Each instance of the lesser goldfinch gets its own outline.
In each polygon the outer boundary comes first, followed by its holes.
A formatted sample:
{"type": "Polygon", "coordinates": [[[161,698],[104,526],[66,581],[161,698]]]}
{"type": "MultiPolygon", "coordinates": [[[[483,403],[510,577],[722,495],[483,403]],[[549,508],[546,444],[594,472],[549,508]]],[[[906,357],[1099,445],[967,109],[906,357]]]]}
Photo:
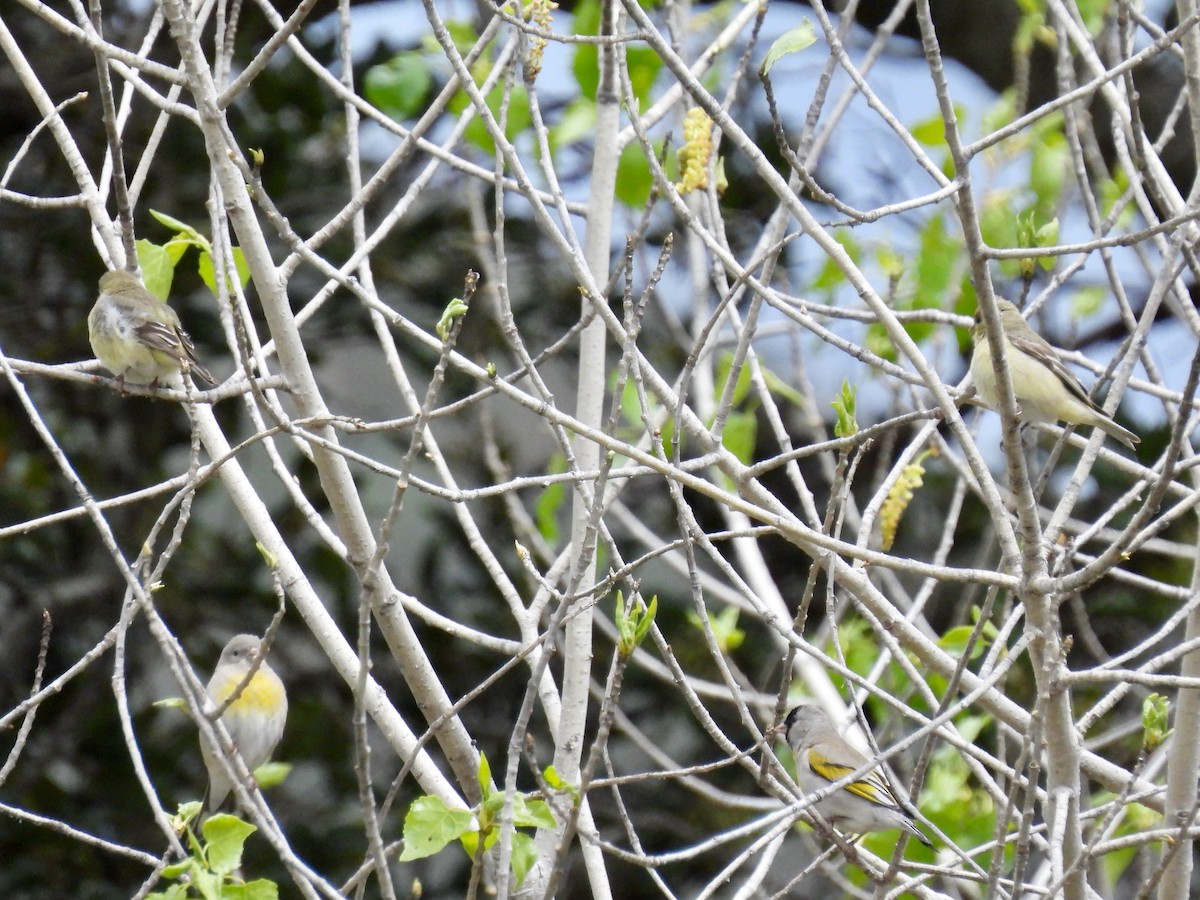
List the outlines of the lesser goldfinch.
{"type": "Polygon", "coordinates": [[[131,272],[115,269],[104,274],[99,281],[100,294],[88,317],[90,343],[98,360],[117,377],[118,383],[148,384],[156,388],[160,380],[183,370],[191,371],[210,384],[216,384],[215,379],[197,359],[193,343],[182,327],[176,312],[149,292],[131,272]]]}
{"type": "MultiPolygon", "coordinates": [[[[1019,415],[1023,421],[1037,423],[1065,422],[1098,427],[1133,450],[1139,441],[1138,436],[1115,422],[1092,401],[1076,377],[1060,360],[1054,347],[1032,329],[1012,303],[999,298],[997,305],[1006,342],[1005,350],[1019,415]]],[[[971,333],[974,344],[970,370],[981,399],[993,409],[999,409],[996,375],[983,321],[978,314],[971,333]]]]}
{"type": "MultiPolygon", "coordinates": [[[[795,757],[797,783],[806,794],[815,793],[869,765],[868,759],[838,735],[828,715],[819,706],[804,704],[793,709],[785,719],[786,739],[795,757]]],[[[815,810],[831,824],[850,835],[894,829],[903,829],[926,845],[933,846],[928,837],[914,824],[913,816],[902,807],[876,768],[866,772],[815,804],[815,810]]]]}
{"type": "MultiPolygon", "coordinates": [[[[250,772],[269,761],[282,736],[287,716],[288,701],[283,682],[264,659],[237,697],[227,708],[220,719],[250,772]]],[[[246,677],[260,653],[261,643],[257,637],[247,634],[238,634],[227,643],[207,687],[207,693],[214,705],[220,705],[232,694],[246,677]]],[[[209,779],[209,785],[205,807],[209,814],[217,810],[233,788],[233,784],[217,751],[202,736],[200,744],[209,779]]]]}

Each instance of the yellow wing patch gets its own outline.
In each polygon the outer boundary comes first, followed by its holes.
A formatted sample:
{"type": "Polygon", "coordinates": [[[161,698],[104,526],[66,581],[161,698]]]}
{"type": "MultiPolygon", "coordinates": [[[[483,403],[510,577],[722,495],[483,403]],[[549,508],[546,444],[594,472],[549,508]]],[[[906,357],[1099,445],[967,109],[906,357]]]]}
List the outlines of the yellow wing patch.
{"type": "MultiPolygon", "coordinates": [[[[877,773],[871,772],[862,778],[852,781],[845,785],[846,790],[870,803],[891,808],[900,808],[890,790],[877,773]]],[[[808,755],[808,763],[812,772],[831,783],[839,781],[857,770],[858,766],[852,767],[833,762],[810,748],[808,755]]]]}

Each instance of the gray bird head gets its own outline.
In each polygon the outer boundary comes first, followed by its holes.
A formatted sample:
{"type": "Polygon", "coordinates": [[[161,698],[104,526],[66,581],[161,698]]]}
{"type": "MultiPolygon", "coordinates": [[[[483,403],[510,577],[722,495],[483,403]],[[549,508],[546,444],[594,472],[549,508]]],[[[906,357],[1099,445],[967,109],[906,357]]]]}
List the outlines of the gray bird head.
{"type": "Polygon", "coordinates": [[[127,270],[112,270],[105,273],[100,279],[99,288],[102,293],[111,295],[126,294],[135,294],[146,293],[145,289],[137,277],[127,270]]]}
{"type": "MultiPolygon", "coordinates": [[[[1024,320],[1018,308],[1009,301],[1002,298],[997,298],[996,303],[1003,328],[1008,328],[1014,324],[1014,318],[1023,324],[1024,320]]],[[[983,339],[986,330],[981,311],[977,309],[971,331],[972,339],[979,340],[983,339]]]]}
{"type": "Polygon", "coordinates": [[[248,634],[239,634],[230,639],[222,652],[219,663],[221,665],[245,664],[250,662],[259,654],[261,643],[258,637],[248,634]]]}
{"type": "Polygon", "coordinates": [[[810,704],[802,704],[791,710],[784,722],[787,742],[793,749],[810,744],[819,736],[826,732],[836,733],[829,717],[820,707],[810,704]]]}

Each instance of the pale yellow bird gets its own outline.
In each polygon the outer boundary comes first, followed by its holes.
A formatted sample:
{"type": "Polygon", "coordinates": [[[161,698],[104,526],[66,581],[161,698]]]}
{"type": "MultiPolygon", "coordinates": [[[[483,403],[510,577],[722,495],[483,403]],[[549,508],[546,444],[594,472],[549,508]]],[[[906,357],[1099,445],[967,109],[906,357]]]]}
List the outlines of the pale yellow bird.
{"type": "Polygon", "coordinates": [[[150,293],[131,272],[113,269],[102,276],[99,282],[100,294],[88,317],[90,343],[98,360],[115,375],[119,384],[129,383],[157,387],[160,381],[184,370],[192,372],[210,384],[216,384],[215,379],[196,357],[193,343],[182,327],[177,312],[150,293]]]}
{"type": "MultiPolygon", "coordinates": [[[[1030,327],[1016,306],[1000,298],[997,303],[1005,339],[1005,350],[1019,416],[1023,421],[1033,423],[1052,423],[1058,421],[1097,427],[1133,450],[1140,439],[1137,435],[1115,422],[1092,401],[1078,379],[1061,361],[1054,347],[1030,327]]],[[[996,375],[983,321],[978,314],[971,332],[974,345],[970,371],[980,397],[993,410],[1000,408],[996,375]]]]}
{"type": "MultiPolygon", "coordinates": [[[[269,761],[282,736],[287,717],[288,703],[284,684],[264,659],[237,697],[227,708],[220,719],[247,768],[252,772],[269,761]]],[[[207,687],[207,694],[215,706],[223,703],[231,696],[246,677],[260,653],[261,644],[257,636],[241,634],[233,637],[226,645],[207,687]]],[[[233,784],[217,751],[201,737],[201,751],[210,778],[205,807],[210,814],[220,807],[233,788],[233,784]]]]}
{"type": "Polygon", "coordinates": [[[832,825],[854,837],[869,832],[901,829],[927,845],[933,846],[928,837],[915,825],[913,816],[900,803],[878,769],[869,768],[871,762],[838,734],[829,716],[820,708],[811,704],[803,704],[792,709],[784,722],[786,739],[795,757],[797,783],[806,795],[823,791],[857,771],[868,769],[863,774],[834,790],[814,805],[815,810],[832,825]]]}

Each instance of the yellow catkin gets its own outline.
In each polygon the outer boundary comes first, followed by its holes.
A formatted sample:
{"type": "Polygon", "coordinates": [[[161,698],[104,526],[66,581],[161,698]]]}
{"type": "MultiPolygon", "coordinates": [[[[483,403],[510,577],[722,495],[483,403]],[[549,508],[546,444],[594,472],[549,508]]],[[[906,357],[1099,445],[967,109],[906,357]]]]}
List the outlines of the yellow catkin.
{"type": "Polygon", "coordinates": [[[685,116],[683,125],[684,143],[678,155],[681,178],[677,186],[680,193],[685,194],[693,190],[700,190],[708,188],[708,168],[713,148],[712,138],[713,124],[711,118],[700,108],[692,107],[685,116]]]}
{"type": "MultiPolygon", "coordinates": [[[[525,10],[526,19],[541,30],[547,32],[551,31],[552,19],[552,12],[558,8],[558,4],[549,0],[530,0],[525,10]]],[[[544,50],[548,44],[547,39],[536,35],[531,37],[530,48],[526,58],[525,65],[526,76],[529,81],[535,80],[540,72],[544,50]]]]}
{"type": "Polygon", "coordinates": [[[885,551],[890,551],[895,539],[901,517],[914,496],[914,491],[922,486],[925,470],[919,461],[906,466],[888,494],[880,509],[880,519],[882,546],[885,551]]]}

